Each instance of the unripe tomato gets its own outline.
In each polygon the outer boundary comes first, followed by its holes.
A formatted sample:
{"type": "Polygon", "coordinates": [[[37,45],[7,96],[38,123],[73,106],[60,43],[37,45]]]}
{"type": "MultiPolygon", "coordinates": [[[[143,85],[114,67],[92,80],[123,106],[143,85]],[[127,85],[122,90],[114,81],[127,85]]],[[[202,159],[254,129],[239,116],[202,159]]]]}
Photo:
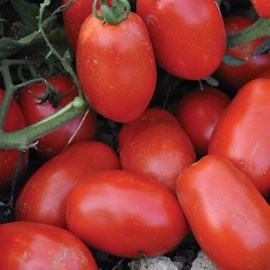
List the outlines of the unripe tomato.
{"type": "Polygon", "coordinates": [[[143,175],[123,170],[107,170],[94,173],[88,176],[77,184],[68,195],[67,206],[67,223],[69,230],[80,238],[91,247],[100,250],[109,254],[125,258],[138,258],[142,253],[146,256],[155,256],[163,254],[175,248],[187,234],[189,229],[179,204],[175,195],[162,185],[151,180],[143,175]]]}

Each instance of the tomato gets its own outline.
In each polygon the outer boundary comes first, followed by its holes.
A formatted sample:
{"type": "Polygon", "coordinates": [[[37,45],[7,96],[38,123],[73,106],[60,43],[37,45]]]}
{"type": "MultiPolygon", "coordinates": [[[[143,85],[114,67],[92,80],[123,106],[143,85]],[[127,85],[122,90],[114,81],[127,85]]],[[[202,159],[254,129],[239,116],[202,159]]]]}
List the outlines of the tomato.
{"type": "Polygon", "coordinates": [[[266,19],[270,18],[270,4],[269,0],[251,0],[251,2],[257,14],[261,17],[266,19]]]}
{"type": "Polygon", "coordinates": [[[191,0],[187,1],[181,0],[162,0],[158,1],[152,0],[138,0],[136,3],[136,11],[142,18],[146,24],[149,31],[157,60],[162,67],[171,74],[184,79],[197,80],[205,78],[211,75],[216,69],[222,60],[225,50],[225,31],[222,16],[218,7],[214,0],[201,0],[203,1],[191,0]]]}
{"type": "Polygon", "coordinates": [[[1,252],[0,265],[0,269],[19,270],[27,270],[31,269],[48,270],[46,269],[57,270],[61,269],[66,270],[98,270],[97,264],[91,253],[85,244],[73,234],[66,230],[52,226],[27,222],[12,222],[0,225],[0,236],[1,240],[0,245],[1,252]]]}
{"type": "Polygon", "coordinates": [[[270,97],[269,93],[270,85],[270,80],[265,78],[260,78],[251,81],[241,88],[224,112],[213,133],[209,145],[209,153],[221,155],[228,158],[250,178],[261,193],[266,194],[270,193],[270,139],[269,141],[270,127],[269,123],[270,115],[270,97]]]}
{"type": "MultiPolygon", "coordinates": [[[[48,82],[59,92],[64,95],[59,106],[55,109],[47,100],[44,104],[39,104],[39,100],[35,96],[41,97],[44,93],[46,86],[44,83],[38,84],[33,84],[24,88],[19,98],[19,102],[23,113],[29,125],[33,124],[44,119],[53,114],[73,100],[78,94],[74,84],[69,78],[61,76],[56,76],[48,79],[48,82]]],[[[93,140],[96,135],[96,118],[94,113],[91,109],[86,115],[79,117],[53,132],[39,139],[37,146],[38,155],[44,160],[47,160],[56,155],[67,147],[79,141],[93,140]]]]}
{"type": "Polygon", "coordinates": [[[139,129],[134,129],[132,134],[128,141],[124,142],[119,149],[121,166],[124,169],[141,173],[152,178],[168,187],[171,191],[175,192],[175,183],[178,175],[184,168],[192,163],[196,160],[195,150],[188,136],[187,135],[177,122],[168,122],[164,121],[150,122],[149,120],[139,129]]]}
{"type": "Polygon", "coordinates": [[[67,204],[67,224],[69,229],[91,247],[100,250],[109,254],[125,258],[138,258],[142,253],[146,256],[156,256],[167,252],[175,248],[187,234],[189,230],[185,218],[175,195],[163,186],[142,175],[123,170],[108,170],[94,173],[86,177],[84,181],[80,181],[72,190],[68,195],[67,204]]]}
{"type": "Polygon", "coordinates": [[[258,77],[269,78],[270,80],[270,69],[268,69],[268,70],[259,75],[258,77]]]}
{"type": "MultiPolygon", "coordinates": [[[[245,84],[251,80],[256,78],[260,74],[269,69],[270,69],[270,54],[264,54],[254,57],[253,55],[257,47],[263,43],[267,38],[259,38],[248,43],[231,48],[226,49],[226,54],[240,60],[244,61],[244,64],[234,66],[223,63],[219,66],[214,75],[214,76],[219,82],[222,88],[223,88],[230,93],[234,94],[245,84]]],[[[224,18],[226,33],[231,34],[242,30],[253,24],[254,20],[250,18],[241,16],[232,16],[224,18]]]]}
{"type": "Polygon", "coordinates": [[[43,223],[62,227],[66,227],[65,215],[66,205],[66,199],[68,194],[75,184],[89,174],[93,173],[94,171],[106,169],[118,169],[120,166],[119,159],[115,152],[107,145],[103,143],[95,141],[90,142],[80,142],[71,146],[57,156],[50,160],[41,167],[32,175],[23,188],[20,193],[16,203],[15,214],[17,220],[29,221],[43,223]]]}
{"type": "Polygon", "coordinates": [[[197,88],[185,95],[182,99],[178,101],[176,112],[176,116],[179,122],[191,140],[199,156],[207,155],[208,149],[208,145],[213,131],[223,112],[230,102],[230,98],[226,94],[220,90],[213,87],[207,86],[202,90],[197,88]]]}
{"type": "Polygon", "coordinates": [[[197,163],[184,170],[177,180],[177,189],[178,199],[190,225],[192,231],[197,241],[201,247],[218,269],[229,269],[240,270],[245,269],[256,270],[260,269],[265,270],[269,269],[270,263],[270,207],[246,175],[231,162],[225,158],[217,155],[207,155],[197,163]]]}
{"type": "MultiPolygon", "coordinates": [[[[16,150],[0,150],[0,189],[4,189],[9,187],[12,181],[12,180],[18,160],[20,152],[16,150]]],[[[12,99],[3,127],[4,132],[10,132],[22,129],[26,126],[26,122],[21,110],[19,106],[16,101],[12,99]]],[[[22,163],[20,169],[21,174],[26,168],[27,163],[28,159],[28,150],[24,155],[22,163]]],[[[4,90],[0,88],[0,104],[2,104],[4,97],[4,90]]]]}
{"type": "Polygon", "coordinates": [[[154,93],[157,77],[156,64],[152,47],[148,32],[144,23],[137,14],[131,12],[127,18],[118,25],[109,25],[91,15],[84,22],[79,35],[77,54],[77,69],[78,77],[88,101],[99,114],[111,120],[118,122],[127,122],[132,121],[141,115],[149,104],[154,93]]]}
{"type": "Polygon", "coordinates": [[[125,143],[129,144],[133,137],[135,135],[146,126],[153,124],[162,123],[170,123],[174,125],[178,125],[178,123],[175,117],[169,112],[163,109],[155,108],[147,108],[143,114],[132,122],[124,124],[121,128],[119,132],[118,137],[119,148],[123,148],[124,143],[125,143]]]}
{"type": "MultiPolygon", "coordinates": [[[[70,46],[73,51],[76,51],[77,47],[78,38],[80,29],[84,21],[92,12],[92,7],[94,0],[76,0],[73,5],[63,12],[63,17],[67,40],[70,46]]],[[[66,4],[71,1],[69,0],[62,0],[62,5],[66,4]]]]}

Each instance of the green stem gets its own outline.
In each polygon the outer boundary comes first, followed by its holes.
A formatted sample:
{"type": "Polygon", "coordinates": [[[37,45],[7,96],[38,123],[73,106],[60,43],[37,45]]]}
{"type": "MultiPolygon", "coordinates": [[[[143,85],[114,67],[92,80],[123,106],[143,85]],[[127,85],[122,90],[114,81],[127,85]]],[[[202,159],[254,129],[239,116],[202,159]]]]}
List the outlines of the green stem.
{"type": "Polygon", "coordinates": [[[255,23],[239,32],[227,35],[227,47],[230,48],[235,47],[239,45],[247,43],[253,40],[255,40],[261,37],[265,37],[270,36],[270,19],[267,19],[259,18],[255,23]]]}
{"type": "Polygon", "coordinates": [[[77,96],[75,99],[63,108],[51,116],[39,122],[20,130],[14,132],[6,133],[0,130],[0,149],[13,149],[24,150],[28,148],[37,140],[41,137],[68,123],[69,122],[83,114],[89,107],[87,101],[77,96]]]}

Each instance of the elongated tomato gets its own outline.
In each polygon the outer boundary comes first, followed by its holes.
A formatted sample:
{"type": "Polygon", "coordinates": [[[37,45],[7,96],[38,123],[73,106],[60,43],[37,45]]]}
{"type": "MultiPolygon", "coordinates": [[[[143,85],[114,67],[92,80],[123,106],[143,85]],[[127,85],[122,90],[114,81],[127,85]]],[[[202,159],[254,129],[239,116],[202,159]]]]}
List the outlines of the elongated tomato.
{"type": "Polygon", "coordinates": [[[177,192],[179,201],[191,227],[192,232],[203,250],[220,270],[241,270],[245,269],[254,270],[268,270],[270,265],[270,207],[247,176],[226,158],[215,155],[207,155],[197,163],[185,169],[178,179],[177,184],[177,192]]]}

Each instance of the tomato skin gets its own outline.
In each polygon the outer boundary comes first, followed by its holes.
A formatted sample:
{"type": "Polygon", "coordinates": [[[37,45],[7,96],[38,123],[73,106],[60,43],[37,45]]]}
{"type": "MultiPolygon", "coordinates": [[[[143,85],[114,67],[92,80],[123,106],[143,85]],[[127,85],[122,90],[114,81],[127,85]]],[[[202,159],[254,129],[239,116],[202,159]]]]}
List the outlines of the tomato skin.
{"type": "Polygon", "coordinates": [[[87,175],[93,173],[94,171],[106,169],[119,169],[120,165],[119,159],[115,152],[107,145],[103,143],[95,141],[89,142],[80,142],[71,146],[67,149],[46,163],[33,174],[22,189],[16,202],[15,215],[16,219],[19,220],[35,222],[47,224],[65,228],[66,226],[65,214],[66,206],[66,199],[69,192],[76,184],[79,181],[87,175]]]}
{"type": "Polygon", "coordinates": [[[251,81],[241,88],[229,105],[223,114],[214,131],[209,144],[209,153],[214,154],[223,155],[229,159],[250,178],[258,189],[263,194],[268,194],[270,191],[270,142],[269,140],[270,128],[268,123],[270,118],[270,98],[269,94],[270,80],[265,78],[260,78],[251,81]]]}
{"type": "Polygon", "coordinates": [[[261,17],[265,19],[266,19],[270,18],[270,2],[267,0],[251,0],[251,2],[257,14],[261,17]]]}
{"type": "MultiPolygon", "coordinates": [[[[12,178],[14,174],[16,166],[20,153],[16,150],[0,150],[0,189],[5,189],[9,187],[12,181],[12,178]]],[[[21,110],[19,106],[16,101],[17,100],[12,99],[11,104],[8,110],[6,118],[3,127],[3,129],[6,133],[22,129],[26,127],[26,122],[21,110]]],[[[29,151],[25,152],[22,163],[20,170],[21,174],[26,168],[28,157],[29,151]]],[[[4,97],[4,90],[0,88],[0,106],[3,101],[4,97]]]]}
{"type": "Polygon", "coordinates": [[[220,118],[226,107],[227,107],[231,100],[225,93],[218,89],[213,87],[207,86],[202,90],[198,88],[194,89],[185,96],[178,102],[176,112],[176,117],[183,128],[191,140],[197,152],[198,156],[202,156],[207,154],[209,142],[213,131],[220,118]]]}
{"type": "Polygon", "coordinates": [[[270,207],[246,175],[227,159],[223,157],[215,155],[207,155],[197,163],[184,170],[177,180],[177,189],[178,199],[190,225],[192,231],[200,246],[219,269],[224,270],[240,270],[245,269],[256,270],[260,269],[265,270],[269,269],[270,261],[269,253],[270,251],[270,207]]]}
{"type": "MultiPolygon", "coordinates": [[[[37,146],[37,151],[40,158],[44,160],[47,160],[58,154],[68,146],[80,141],[92,140],[95,138],[97,127],[95,113],[91,109],[83,121],[84,115],[74,120],[62,127],[39,139],[37,146]],[[71,142],[69,141],[75,132],[77,132],[71,142]],[[77,130],[82,120],[83,122],[78,131],[77,130]]],[[[34,84],[24,88],[19,98],[19,103],[23,113],[29,125],[33,124],[53,114],[73,100],[78,95],[77,90],[72,82],[69,78],[61,76],[55,76],[47,80],[58,91],[63,94],[69,94],[61,100],[61,104],[56,108],[53,108],[51,104],[48,101],[42,104],[36,104],[40,101],[31,94],[32,93],[39,97],[43,95],[46,88],[45,83],[38,84],[34,84]]]]}
{"type": "Polygon", "coordinates": [[[48,270],[46,269],[54,270],[58,269],[69,270],[98,270],[97,264],[91,253],[85,244],[73,234],[66,230],[52,226],[27,222],[11,222],[0,225],[0,236],[1,240],[0,247],[1,251],[0,266],[1,269],[17,270],[27,270],[31,269],[48,270]]]}
{"type": "MultiPolygon", "coordinates": [[[[175,193],[175,184],[178,174],[186,167],[196,161],[196,157],[194,148],[188,136],[187,135],[177,122],[165,121],[160,120],[155,122],[150,122],[149,120],[142,124],[140,129],[135,127],[129,139],[120,145],[119,150],[120,160],[122,168],[128,170],[138,172],[150,177],[163,184],[175,193]]],[[[173,120],[177,120],[173,117],[172,115],[173,120]]],[[[136,125],[136,120],[134,124],[136,125]]]]}
{"type": "Polygon", "coordinates": [[[78,183],[72,190],[68,197],[67,208],[67,222],[69,230],[71,231],[91,247],[113,255],[125,258],[138,258],[141,251],[145,256],[155,256],[166,253],[176,247],[186,235],[189,230],[184,216],[175,195],[161,185],[142,175],[123,170],[109,170],[97,172],[88,176],[85,180],[78,183]]]}
{"type": "MultiPolygon", "coordinates": [[[[65,11],[63,13],[64,24],[68,43],[69,43],[70,47],[73,51],[76,51],[77,47],[78,38],[80,29],[84,21],[92,12],[92,6],[94,1],[92,0],[76,0],[72,6],[65,11]]],[[[68,0],[62,0],[62,4],[66,4],[70,1],[68,0]]]]}
{"type": "MultiPolygon", "coordinates": [[[[219,82],[222,87],[223,88],[230,93],[234,94],[240,88],[245,84],[251,80],[256,78],[262,73],[270,68],[270,54],[264,54],[254,57],[253,56],[256,48],[264,42],[267,38],[259,38],[248,43],[231,48],[226,48],[226,54],[234,57],[245,62],[244,64],[237,66],[230,66],[222,62],[214,74],[214,76],[219,82]]],[[[252,25],[255,21],[251,18],[240,16],[232,16],[224,18],[226,33],[231,34],[242,30],[252,25]]]]}
{"type": "Polygon", "coordinates": [[[184,79],[197,80],[210,76],[216,69],[222,60],[225,49],[225,31],[222,17],[219,9],[215,2],[211,0],[205,0],[201,1],[191,0],[187,1],[181,0],[162,0],[158,1],[152,0],[138,0],[136,3],[136,11],[146,24],[149,31],[157,60],[164,69],[173,75],[184,79]]]}
{"type": "Polygon", "coordinates": [[[132,121],[141,115],[148,105],[154,93],[157,77],[156,64],[152,47],[148,32],[144,23],[137,14],[131,12],[127,19],[116,25],[105,24],[91,15],[85,21],[81,29],[78,42],[77,57],[76,57],[78,77],[88,101],[98,113],[111,120],[118,122],[127,122],[132,121]]]}

